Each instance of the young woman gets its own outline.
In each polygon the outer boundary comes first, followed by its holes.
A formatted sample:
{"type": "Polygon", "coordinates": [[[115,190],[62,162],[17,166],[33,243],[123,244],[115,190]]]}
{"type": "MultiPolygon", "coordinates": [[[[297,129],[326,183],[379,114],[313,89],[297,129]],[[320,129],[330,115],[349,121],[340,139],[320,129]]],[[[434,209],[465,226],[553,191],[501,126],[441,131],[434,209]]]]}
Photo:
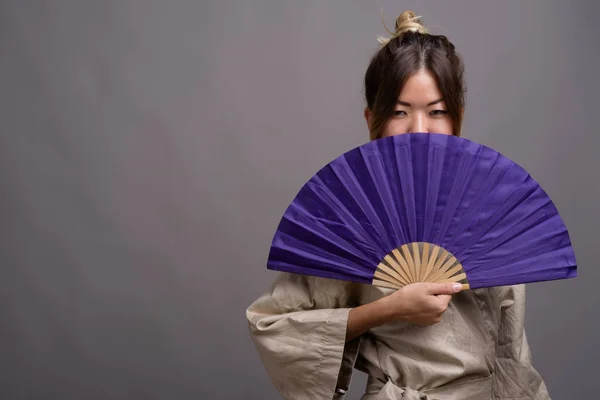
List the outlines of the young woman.
{"type": "MultiPolygon", "coordinates": [[[[387,399],[550,399],[545,384],[532,364],[524,327],[525,292],[524,285],[462,291],[451,284],[418,283],[394,290],[336,280],[285,273],[280,273],[269,291],[246,309],[251,335],[271,380],[286,399],[342,399],[349,385],[353,367],[369,375],[364,400],[387,399]]],[[[452,44],[443,36],[429,34],[412,12],[408,11],[398,16],[395,32],[374,55],[365,75],[366,106],[364,113],[372,140],[410,132],[432,132],[460,136],[464,105],[463,65],[452,44]]]]}

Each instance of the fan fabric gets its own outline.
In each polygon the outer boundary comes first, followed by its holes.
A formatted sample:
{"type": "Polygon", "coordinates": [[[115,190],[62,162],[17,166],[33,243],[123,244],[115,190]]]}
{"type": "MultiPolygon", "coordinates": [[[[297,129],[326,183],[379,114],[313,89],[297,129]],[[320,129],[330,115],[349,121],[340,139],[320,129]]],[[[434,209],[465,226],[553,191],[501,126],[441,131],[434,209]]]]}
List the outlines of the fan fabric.
{"type": "Polygon", "coordinates": [[[347,152],[321,169],[302,187],[285,212],[274,235],[267,262],[267,269],[373,284],[374,274],[384,258],[403,245],[428,243],[440,247],[456,258],[464,270],[471,289],[570,278],[577,276],[575,257],[567,229],[554,204],[537,182],[521,167],[495,150],[461,137],[427,133],[410,133],[375,140],[347,152]]]}

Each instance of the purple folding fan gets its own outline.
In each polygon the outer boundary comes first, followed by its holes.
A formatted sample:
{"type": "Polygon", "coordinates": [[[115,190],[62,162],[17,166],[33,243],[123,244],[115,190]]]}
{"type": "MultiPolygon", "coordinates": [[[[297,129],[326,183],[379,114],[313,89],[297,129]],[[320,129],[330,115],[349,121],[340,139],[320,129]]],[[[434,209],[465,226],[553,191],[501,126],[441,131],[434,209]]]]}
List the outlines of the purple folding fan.
{"type": "Polygon", "coordinates": [[[567,229],[554,204],[537,182],[521,167],[492,149],[463,138],[439,134],[409,133],[376,140],[345,153],[317,172],[301,189],[283,215],[273,239],[267,263],[268,269],[351,281],[398,289],[413,282],[461,282],[465,289],[507,285],[577,277],[576,261],[567,229]]]}

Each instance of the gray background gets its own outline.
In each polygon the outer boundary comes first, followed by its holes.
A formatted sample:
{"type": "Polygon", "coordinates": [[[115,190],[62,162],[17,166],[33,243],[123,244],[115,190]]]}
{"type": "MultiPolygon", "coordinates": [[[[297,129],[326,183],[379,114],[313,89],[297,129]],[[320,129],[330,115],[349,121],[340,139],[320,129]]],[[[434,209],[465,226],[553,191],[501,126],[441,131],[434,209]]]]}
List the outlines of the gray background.
{"type": "MultiPolygon", "coordinates": [[[[597,377],[599,324],[598,214],[599,132],[599,2],[595,1],[301,1],[47,1],[3,0],[0,4],[0,222],[2,237],[0,244],[0,399],[277,399],[247,332],[244,309],[267,288],[274,275],[264,268],[269,244],[279,218],[301,185],[325,163],[368,139],[363,117],[362,78],[378,36],[385,34],[380,21],[380,5],[390,27],[396,14],[412,7],[434,31],[449,35],[465,59],[468,89],[465,136],[496,148],[528,169],[554,199],[570,230],[580,266],[580,279],[529,285],[527,327],[535,362],[555,399],[589,398],[600,389],[597,377]]],[[[350,399],[358,399],[365,377],[357,372],[350,399]]]]}

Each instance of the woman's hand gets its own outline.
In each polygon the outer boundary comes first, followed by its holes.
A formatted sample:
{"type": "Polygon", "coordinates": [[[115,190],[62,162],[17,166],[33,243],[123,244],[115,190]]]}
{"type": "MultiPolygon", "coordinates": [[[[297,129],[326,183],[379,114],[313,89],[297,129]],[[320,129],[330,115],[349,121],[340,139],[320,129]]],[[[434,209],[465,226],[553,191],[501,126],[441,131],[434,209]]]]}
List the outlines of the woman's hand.
{"type": "Polygon", "coordinates": [[[403,320],[422,326],[432,325],[440,321],[451,299],[451,295],[463,290],[461,284],[446,283],[428,283],[424,282],[408,285],[387,296],[370,303],[352,309],[349,313],[346,336],[346,342],[351,340],[372,328],[392,321],[403,320]]]}
{"type": "Polygon", "coordinates": [[[463,287],[459,284],[447,283],[428,283],[423,282],[409,285],[389,295],[378,300],[382,303],[387,315],[386,321],[403,320],[408,321],[421,326],[431,325],[440,322],[442,315],[446,310],[451,299],[451,295],[460,291],[463,287]]]}

